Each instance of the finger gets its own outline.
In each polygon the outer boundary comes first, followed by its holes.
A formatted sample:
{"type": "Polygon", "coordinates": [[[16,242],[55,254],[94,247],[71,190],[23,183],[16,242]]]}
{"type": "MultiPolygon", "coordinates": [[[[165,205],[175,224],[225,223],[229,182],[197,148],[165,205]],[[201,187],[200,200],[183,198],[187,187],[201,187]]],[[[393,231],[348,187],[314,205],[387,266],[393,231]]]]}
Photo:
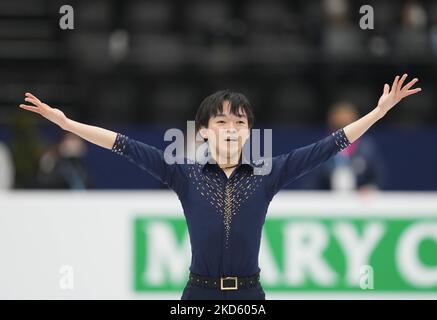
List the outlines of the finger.
{"type": "Polygon", "coordinates": [[[26,95],[26,96],[34,99],[38,101],[39,102],[41,102],[37,97],[32,94],[28,92],[24,94],[26,95]]]}
{"type": "Polygon", "coordinates": [[[37,106],[40,107],[42,103],[38,100],[36,100],[32,98],[25,98],[24,100],[28,102],[32,103],[37,106]]]}
{"type": "Polygon", "coordinates": [[[404,74],[397,85],[397,91],[400,91],[402,88],[402,86],[407,77],[407,74],[404,74]]]}
{"type": "Polygon", "coordinates": [[[37,113],[39,113],[39,109],[33,106],[26,105],[22,104],[20,104],[19,107],[23,109],[37,113]]]}
{"type": "Polygon", "coordinates": [[[402,88],[402,92],[405,92],[409,90],[418,80],[419,79],[415,78],[412,80],[403,87],[405,88],[402,88]]]}
{"type": "Polygon", "coordinates": [[[388,94],[390,89],[390,86],[387,84],[384,85],[383,94],[388,94]]]}
{"type": "Polygon", "coordinates": [[[406,97],[408,96],[419,92],[423,90],[420,88],[415,88],[417,89],[409,90],[406,92],[407,93],[402,96],[406,97]]]}
{"type": "Polygon", "coordinates": [[[399,80],[399,76],[396,76],[394,80],[392,85],[391,92],[394,92],[392,91],[396,92],[397,84],[399,80]]]}

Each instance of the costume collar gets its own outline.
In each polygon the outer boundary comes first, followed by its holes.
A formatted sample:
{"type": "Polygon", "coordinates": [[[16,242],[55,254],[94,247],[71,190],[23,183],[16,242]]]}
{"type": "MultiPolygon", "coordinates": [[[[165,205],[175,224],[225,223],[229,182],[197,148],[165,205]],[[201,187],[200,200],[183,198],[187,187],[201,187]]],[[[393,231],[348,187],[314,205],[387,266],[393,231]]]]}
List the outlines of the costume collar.
{"type": "MultiPolygon", "coordinates": [[[[250,154],[248,150],[248,145],[245,144],[242,149],[241,153],[240,154],[239,160],[235,168],[238,168],[243,165],[243,166],[247,166],[253,169],[254,168],[258,168],[263,166],[264,164],[264,160],[255,160],[251,159],[250,154]]],[[[208,147],[205,151],[205,155],[204,153],[205,159],[201,162],[199,162],[195,161],[200,165],[201,165],[203,171],[207,166],[218,166],[210,151],[210,148],[208,143],[208,147]]]]}

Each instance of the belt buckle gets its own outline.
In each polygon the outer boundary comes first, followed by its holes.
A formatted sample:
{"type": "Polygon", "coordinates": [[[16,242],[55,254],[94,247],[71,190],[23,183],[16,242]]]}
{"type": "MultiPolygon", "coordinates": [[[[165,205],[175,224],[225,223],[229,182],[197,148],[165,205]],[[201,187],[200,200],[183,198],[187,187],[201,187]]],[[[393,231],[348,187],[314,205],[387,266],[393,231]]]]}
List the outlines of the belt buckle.
{"type": "Polygon", "coordinates": [[[238,288],[238,278],[236,277],[221,277],[221,281],[220,286],[221,290],[237,290],[238,288]],[[226,280],[234,280],[235,282],[235,286],[229,287],[223,287],[223,281],[226,280]]]}

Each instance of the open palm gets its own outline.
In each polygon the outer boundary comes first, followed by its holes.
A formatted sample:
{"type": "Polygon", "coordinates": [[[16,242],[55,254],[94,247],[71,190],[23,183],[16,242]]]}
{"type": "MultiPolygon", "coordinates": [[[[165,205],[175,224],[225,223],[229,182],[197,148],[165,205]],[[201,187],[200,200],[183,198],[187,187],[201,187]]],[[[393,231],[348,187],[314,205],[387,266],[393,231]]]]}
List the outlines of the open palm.
{"type": "Polygon", "coordinates": [[[48,105],[42,102],[36,97],[30,93],[25,93],[26,98],[24,100],[33,104],[34,105],[30,105],[20,104],[19,107],[26,110],[39,114],[50,121],[56,124],[62,128],[64,128],[67,118],[64,113],[60,109],[52,108],[48,105]]]}
{"type": "Polygon", "coordinates": [[[383,93],[378,102],[378,106],[377,107],[383,116],[392,108],[404,98],[408,96],[416,93],[421,91],[421,88],[417,88],[411,89],[418,80],[419,79],[415,78],[409,82],[404,86],[403,85],[407,77],[407,74],[404,74],[402,77],[396,76],[391,87],[387,84],[384,85],[383,93]]]}

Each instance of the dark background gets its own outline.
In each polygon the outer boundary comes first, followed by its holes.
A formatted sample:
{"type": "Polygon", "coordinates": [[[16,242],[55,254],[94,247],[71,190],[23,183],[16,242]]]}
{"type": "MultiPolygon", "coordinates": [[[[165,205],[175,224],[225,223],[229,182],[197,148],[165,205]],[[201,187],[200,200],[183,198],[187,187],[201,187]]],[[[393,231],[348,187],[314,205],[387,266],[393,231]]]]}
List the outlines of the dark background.
{"type": "MultiPolygon", "coordinates": [[[[437,190],[437,110],[436,106],[437,36],[437,1],[406,1],[384,0],[373,1],[309,0],[303,1],[261,0],[233,1],[203,0],[188,1],[138,0],[113,1],[93,0],[72,1],[0,0],[0,138],[11,147],[18,174],[15,188],[39,188],[36,184],[26,182],[21,177],[23,158],[37,160],[43,150],[57,141],[62,131],[42,118],[17,108],[25,92],[31,92],[50,105],[62,109],[69,118],[128,134],[137,139],[164,148],[163,132],[171,127],[185,128],[187,120],[193,120],[196,109],[204,97],[215,91],[227,88],[244,93],[254,105],[257,128],[273,128],[274,155],[313,142],[327,134],[325,118],[329,107],[338,100],[347,100],[355,104],[363,115],[375,108],[385,82],[391,83],[396,74],[407,73],[420,79],[421,93],[403,101],[365,135],[374,139],[386,167],[384,190],[437,190]],[[360,16],[359,9],[364,4],[372,5],[375,15],[375,30],[362,30],[359,26],[360,16]],[[59,8],[66,3],[74,8],[74,30],[61,30],[59,26],[59,8]],[[25,140],[26,147],[16,147],[25,140]]],[[[140,169],[104,149],[88,144],[86,167],[93,180],[93,188],[159,188],[164,187],[146,173],[139,175],[140,169]]],[[[305,177],[290,186],[301,189],[305,177]]],[[[27,174],[32,175],[37,168],[27,168],[27,174]]]]}

